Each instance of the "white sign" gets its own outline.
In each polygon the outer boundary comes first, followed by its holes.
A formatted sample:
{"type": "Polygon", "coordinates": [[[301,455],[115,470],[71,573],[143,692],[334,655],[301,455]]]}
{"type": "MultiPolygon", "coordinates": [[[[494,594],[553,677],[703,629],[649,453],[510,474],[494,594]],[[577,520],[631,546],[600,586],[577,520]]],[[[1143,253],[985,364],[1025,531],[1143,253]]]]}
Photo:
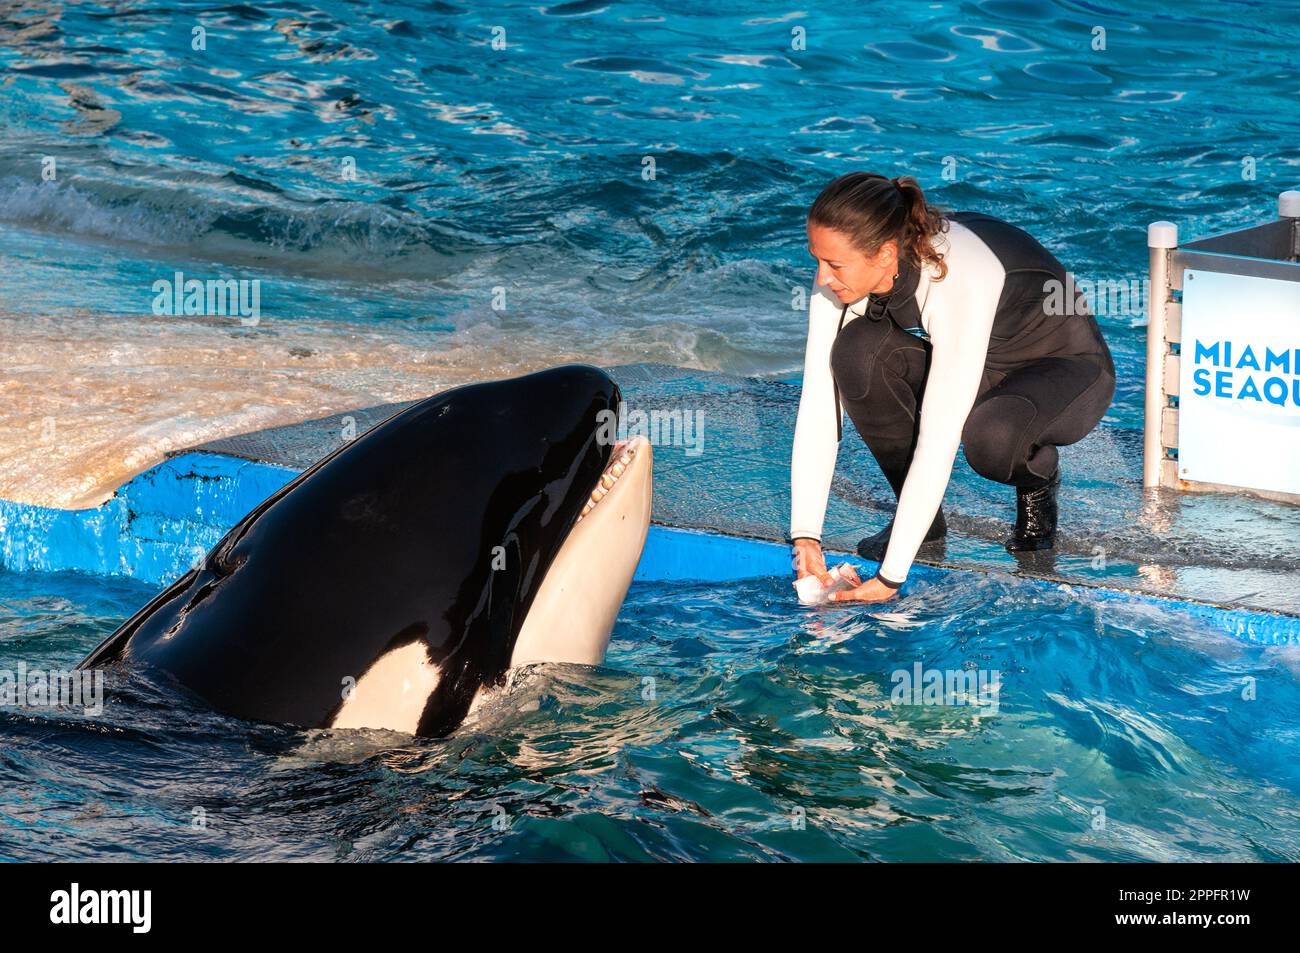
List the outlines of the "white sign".
{"type": "Polygon", "coordinates": [[[1210,272],[1186,270],[1183,285],[1180,362],[1178,475],[1181,479],[1300,494],[1300,282],[1210,272]]]}

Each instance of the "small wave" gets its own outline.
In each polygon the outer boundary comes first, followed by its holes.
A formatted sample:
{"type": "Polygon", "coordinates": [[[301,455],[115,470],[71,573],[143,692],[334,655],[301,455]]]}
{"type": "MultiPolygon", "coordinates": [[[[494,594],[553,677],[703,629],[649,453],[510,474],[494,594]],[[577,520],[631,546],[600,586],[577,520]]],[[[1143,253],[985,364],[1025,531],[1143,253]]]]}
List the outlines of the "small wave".
{"type": "MultiPolygon", "coordinates": [[[[456,271],[447,262],[456,246],[468,252],[469,244],[435,233],[431,227],[383,206],[338,200],[294,204],[280,196],[274,204],[236,204],[205,193],[214,191],[208,182],[198,188],[121,185],[85,178],[62,181],[33,182],[28,176],[0,175],[0,221],[78,237],[102,240],[233,263],[258,262],[262,267],[278,264],[289,272],[347,277],[399,278],[414,275],[436,281],[456,271]]],[[[225,185],[247,188],[233,176],[225,185]]]]}
{"type": "Polygon", "coordinates": [[[210,228],[217,217],[215,211],[169,203],[155,196],[140,195],[116,201],[95,195],[86,187],[54,181],[36,183],[31,180],[8,176],[0,180],[0,220],[83,236],[154,245],[170,243],[191,243],[210,228]]]}

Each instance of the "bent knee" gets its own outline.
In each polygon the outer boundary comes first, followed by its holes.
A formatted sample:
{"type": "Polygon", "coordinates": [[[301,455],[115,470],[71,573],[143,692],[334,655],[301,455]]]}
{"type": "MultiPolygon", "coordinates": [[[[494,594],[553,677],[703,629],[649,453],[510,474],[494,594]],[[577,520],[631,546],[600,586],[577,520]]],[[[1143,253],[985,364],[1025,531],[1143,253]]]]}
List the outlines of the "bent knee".
{"type": "Polygon", "coordinates": [[[964,451],[967,461],[973,470],[985,478],[1000,482],[1010,482],[1017,461],[1024,456],[1023,442],[1027,431],[1037,414],[1037,410],[1031,402],[1019,395],[1005,395],[991,398],[977,406],[968,417],[962,436],[964,451]]]}

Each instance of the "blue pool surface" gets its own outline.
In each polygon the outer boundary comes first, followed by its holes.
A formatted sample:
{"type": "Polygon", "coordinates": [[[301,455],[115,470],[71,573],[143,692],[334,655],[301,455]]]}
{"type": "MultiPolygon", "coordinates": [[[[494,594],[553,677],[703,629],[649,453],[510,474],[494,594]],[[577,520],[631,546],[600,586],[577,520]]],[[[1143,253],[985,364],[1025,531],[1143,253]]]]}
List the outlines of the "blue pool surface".
{"type": "MultiPolygon", "coordinates": [[[[222,324],[153,316],[154,282],[175,274],[260,280],[264,324],[243,334],[290,367],[320,352],[357,352],[355,374],[387,402],[386,366],[420,351],[493,377],[574,354],[605,366],[649,361],[748,376],[747,382],[648,378],[637,398],[706,413],[708,451],[657,450],[657,520],[772,538],[783,530],[792,392],[802,359],[811,268],[803,217],[820,187],[849,168],[914,175],[941,206],[1006,216],[1038,238],[1080,279],[1142,281],[1147,223],[1168,218],[1193,237],[1266,221],[1281,190],[1297,187],[1294,61],[1300,23],[1279,4],[992,0],[793,9],[769,2],[494,4],[280,0],[255,5],[144,1],[15,7],[0,26],[0,335],[36,327],[20,374],[34,399],[9,435],[50,414],[71,432],[131,415],[125,397],[77,391],[84,372],[149,383],[159,394],[227,342],[222,324]],[[117,335],[122,314],[163,342],[168,364],[117,335]],[[310,322],[312,348],[272,346],[310,322]]],[[[1000,541],[1014,510],[959,464],[949,491],[954,559],[972,570],[937,576],[920,569],[896,603],[825,611],[799,608],[783,573],[700,582],[665,574],[633,584],[604,667],[535,669],[449,739],[301,732],[220,717],[144,673],[112,672],[105,712],[0,707],[0,859],[631,860],[1300,860],[1300,650],[1293,641],[1243,638],[1194,606],[1017,578],[1000,541]],[[997,709],[892,702],[896,673],[998,673],[997,709]]],[[[1096,310],[1120,372],[1116,399],[1097,433],[1068,450],[1058,571],[1072,579],[1296,614],[1294,508],[1222,496],[1142,504],[1137,472],[1144,338],[1142,296],[1096,310]]],[[[130,492],[92,513],[0,505],[0,670],[71,667],[290,472],[250,466],[247,496],[158,480],[175,462],[141,461],[150,507],[130,509],[130,492]],[[135,578],[38,571],[50,553],[135,578]]],[[[850,434],[828,512],[828,537],[843,549],[889,517],[881,478],[850,434]]]]}
{"type": "MultiPolygon", "coordinates": [[[[628,860],[1300,860],[1300,769],[1292,753],[1300,742],[1300,649],[1244,644],[1178,611],[1038,590],[1011,578],[964,574],[943,586],[923,585],[890,606],[807,610],[794,603],[787,579],[773,576],[740,583],[635,583],[616,626],[606,666],[533,669],[447,740],[424,740],[371,732],[307,733],[227,719],[144,677],[110,671],[105,711],[94,717],[70,710],[0,710],[0,848],[5,859],[628,860]],[[996,708],[892,702],[896,672],[913,672],[999,672],[996,708]]],[[[72,665],[154,592],[145,584],[73,574],[0,573],[0,668],[72,665]]]]}
{"type": "MultiPolygon", "coordinates": [[[[653,360],[745,374],[791,373],[800,365],[806,320],[791,291],[811,283],[803,217],[821,185],[852,167],[913,174],[941,205],[1007,216],[1044,242],[1081,278],[1140,282],[1146,265],[1145,225],[1164,218],[1199,236],[1270,218],[1279,192],[1296,186],[1293,62],[1300,26],[1288,9],[1250,2],[1104,3],[1001,0],[796,8],[767,1],[440,4],[273,0],[258,5],[146,0],[126,7],[90,2],[18,9],[0,25],[0,251],[3,306],[27,314],[150,314],[153,281],[173,275],[261,279],[265,321],[321,320],[419,329],[437,349],[453,328],[543,353],[582,341],[601,362],[653,360]],[[40,178],[44,158],[57,161],[57,179],[40,178]],[[192,26],[205,30],[205,48],[193,49],[192,26]]],[[[1117,303],[1100,316],[1121,371],[1113,420],[1134,427],[1140,420],[1141,299],[1117,303]]]]}
{"type": "MultiPolygon", "coordinates": [[[[943,502],[950,533],[942,560],[920,559],[913,573],[955,569],[1018,574],[1038,580],[1188,602],[1243,639],[1271,644],[1300,643],[1300,593],[1294,583],[1300,564],[1296,507],[1239,494],[1144,493],[1140,482],[1141,432],[1106,424],[1061,452],[1065,479],[1060,492],[1061,524],[1053,550],[1014,559],[1002,545],[1015,517],[1014,491],[979,477],[959,455],[943,502]]],[[[800,390],[788,382],[725,375],[655,364],[609,368],[633,412],[680,422],[654,428],[654,525],[640,579],[733,579],[785,570],[789,505],[789,443],[800,390]],[[750,538],[756,543],[736,549],[683,530],[750,538]]],[[[410,405],[389,404],[238,434],[187,448],[130,478],[101,506],[68,510],[0,498],[0,567],[15,570],[78,570],[164,583],[182,575],[245,514],[316,461],[365,430],[410,405]]],[[[884,525],[894,511],[893,495],[856,432],[848,431],[842,444],[827,510],[824,542],[831,551],[852,552],[863,534],[884,525]]]]}

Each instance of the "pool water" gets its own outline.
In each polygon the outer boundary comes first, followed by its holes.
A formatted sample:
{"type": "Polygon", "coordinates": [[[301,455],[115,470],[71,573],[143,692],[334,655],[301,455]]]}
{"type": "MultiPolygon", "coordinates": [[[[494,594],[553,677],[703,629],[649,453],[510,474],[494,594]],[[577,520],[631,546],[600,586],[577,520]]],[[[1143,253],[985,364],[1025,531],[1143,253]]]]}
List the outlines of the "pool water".
{"type": "MultiPolygon", "coordinates": [[[[0,280],[7,308],[60,316],[91,335],[101,314],[151,315],[154,281],[185,274],[261,279],[264,320],[381,327],[411,347],[463,345],[488,362],[497,346],[544,356],[581,341],[599,363],[647,359],[741,373],[781,373],[799,367],[805,323],[791,292],[812,280],[802,221],[820,186],[849,167],[915,175],[942,205],[1007,215],[1045,242],[1080,278],[1138,280],[1146,266],[1145,225],[1169,217],[1195,235],[1255,223],[1273,214],[1277,192],[1296,186],[1293,61],[1300,25],[1250,3],[991,0],[796,10],[774,2],[491,4],[270,0],[256,5],[144,0],[126,8],[94,2],[23,7],[0,25],[0,251],[14,261],[0,280]]],[[[1101,316],[1122,371],[1141,355],[1142,300],[1101,316]]]]}
{"type": "MultiPolygon", "coordinates": [[[[1280,191],[1297,186],[1294,62],[1300,22],[1247,3],[994,0],[794,9],[771,1],[494,4],[272,0],[254,5],[144,0],[125,6],[91,2],[18,6],[0,24],[0,331],[13,361],[0,430],[26,439],[0,443],[0,497],[56,506],[91,506],[164,453],[221,436],[581,359],[604,366],[649,361],[742,374],[797,376],[802,361],[812,269],[803,218],[821,186],[850,168],[914,174],[940,206],[1003,215],[1042,241],[1081,280],[1141,288],[1147,223],[1169,218],[1194,237],[1270,219],[1280,191]],[[175,276],[260,281],[260,325],[154,314],[155,284],[175,276]],[[57,423],[58,439],[31,449],[57,423]],[[79,381],[76,394],[50,381],[79,381]]],[[[1140,427],[1145,301],[1140,291],[1093,303],[1118,365],[1118,389],[1107,423],[1140,427]]]]}
{"type": "MultiPolygon", "coordinates": [[[[0,709],[0,848],[5,859],[626,860],[1300,860],[1300,649],[1239,643],[1175,608],[1105,600],[981,574],[956,574],[941,587],[918,583],[889,606],[807,610],[794,603],[788,580],[768,577],[734,585],[637,583],[629,594],[603,668],[560,666],[528,670],[449,739],[425,740],[377,732],[305,732],[226,719],[141,674],[111,673],[104,712],[92,718],[74,710],[0,709]],[[918,673],[974,671],[977,704],[935,704],[923,693],[890,698],[918,673]]],[[[79,576],[0,573],[0,668],[70,667],[153,593],[141,583],[79,576]]]]}
{"type": "MultiPolygon", "coordinates": [[[[606,366],[642,360],[789,380],[801,369],[812,266],[802,230],[807,207],[827,180],[851,168],[914,174],[939,205],[1007,216],[1043,242],[1080,280],[1141,282],[1148,222],[1170,218],[1194,237],[1270,219],[1279,191],[1297,186],[1294,62],[1300,24],[1250,3],[989,0],[794,10],[775,3],[424,3],[273,0],[255,5],[146,1],[16,6],[0,24],[0,333],[10,362],[0,428],[0,498],[89,507],[168,452],[218,437],[579,359],[606,366]],[[156,281],[185,276],[260,281],[261,324],[153,314],[156,281]]],[[[783,578],[732,586],[636,585],[623,610],[605,668],[532,671],[454,736],[437,742],[371,734],[315,735],[221,718],[141,675],[115,677],[106,712],[0,709],[0,856],[16,858],[469,859],[1300,859],[1299,649],[1239,644],[1189,616],[972,573],[933,589],[920,582],[888,609],[801,610],[783,578]],[[997,706],[893,704],[894,677],[929,672],[998,676],[997,706]]],[[[0,669],[71,666],[152,595],[139,582],[0,572],[0,669]]],[[[1107,426],[1140,428],[1145,302],[1140,294],[1096,308],[1120,375],[1107,426]]],[[[1292,565],[1276,558],[1269,578],[1234,579],[1225,596],[1281,584],[1292,565]]]]}

